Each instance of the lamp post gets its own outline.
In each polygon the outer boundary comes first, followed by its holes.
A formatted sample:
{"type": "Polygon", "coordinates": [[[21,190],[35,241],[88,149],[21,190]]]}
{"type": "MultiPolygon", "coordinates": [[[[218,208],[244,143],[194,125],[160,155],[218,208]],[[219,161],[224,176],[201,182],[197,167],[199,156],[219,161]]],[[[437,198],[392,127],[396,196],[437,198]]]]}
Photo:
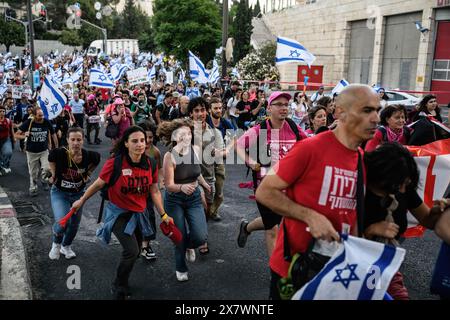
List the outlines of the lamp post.
{"type": "Polygon", "coordinates": [[[34,56],[34,31],[32,14],[31,7],[31,0],[27,0],[27,11],[28,21],[30,36],[30,57],[31,61],[30,66],[30,70],[29,75],[30,73],[30,78],[31,90],[34,91],[34,83],[33,78],[32,78],[35,67],[34,56]]]}
{"type": "Polygon", "coordinates": [[[223,16],[222,37],[222,79],[224,79],[227,75],[227,70],[226,51],[226,47],[228,36],[228,0],[223,0],[223,16]]]}

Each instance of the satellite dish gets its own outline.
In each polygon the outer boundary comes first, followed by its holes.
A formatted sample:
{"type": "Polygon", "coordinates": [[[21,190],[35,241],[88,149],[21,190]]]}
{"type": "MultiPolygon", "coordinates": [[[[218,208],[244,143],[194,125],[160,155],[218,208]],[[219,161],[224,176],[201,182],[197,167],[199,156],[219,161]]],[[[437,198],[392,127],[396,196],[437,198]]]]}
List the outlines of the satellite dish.
{"type": "Polygon", "coordinates": [[[101,12],[97,12],[96,14],[96,18],[99,20],[102,19],[102,15],[101,12]]]}
{"type": "Polygon", "coordinates": [[[99,11],[100,10],[102,5],[101,4],[101,3],[97,1],[98,2],[95,2],[94,6],[95,10],[99,11]]]}

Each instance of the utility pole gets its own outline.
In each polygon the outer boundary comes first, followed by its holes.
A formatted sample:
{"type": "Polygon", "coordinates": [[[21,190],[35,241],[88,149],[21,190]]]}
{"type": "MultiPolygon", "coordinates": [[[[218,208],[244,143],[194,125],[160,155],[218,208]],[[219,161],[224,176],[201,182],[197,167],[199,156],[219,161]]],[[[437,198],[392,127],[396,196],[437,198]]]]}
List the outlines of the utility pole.
{"type": "Polygon", "coordinates": [[[30,77],[30,82],[32,91],[34,91],[33,74],[35,68],[34,47],[34,33],[33,20],[31,8],[31,0],[27,0],[27,9],[28,23],[30,35],[29,40],[30,38],[30,56],[31,60],[30,67],[30,73],[29,71],[30,77]]]}
{"type": "Polygon", "coordinates": [[[228,0],[223,0],[223,12],[222,41],[222,79],[224,79],[227,75],[227,70],[226,51],[226,47],[228,36],[228,0]]]}

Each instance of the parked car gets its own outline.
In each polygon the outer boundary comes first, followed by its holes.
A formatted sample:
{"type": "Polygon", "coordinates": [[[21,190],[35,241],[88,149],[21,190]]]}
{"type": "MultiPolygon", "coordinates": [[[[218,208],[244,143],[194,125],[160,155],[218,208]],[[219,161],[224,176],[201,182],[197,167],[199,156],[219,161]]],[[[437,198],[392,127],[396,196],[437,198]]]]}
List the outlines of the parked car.
{"type": "Polygon", "coordinates": [[[385,92],[389,99],[387,100],[388,104],[388,105],[399,104],[404,104],[408,111],[414,108],[421,100],[421,99],[414,95],[408,93],[395,91],[386,90],[385,92]]]}

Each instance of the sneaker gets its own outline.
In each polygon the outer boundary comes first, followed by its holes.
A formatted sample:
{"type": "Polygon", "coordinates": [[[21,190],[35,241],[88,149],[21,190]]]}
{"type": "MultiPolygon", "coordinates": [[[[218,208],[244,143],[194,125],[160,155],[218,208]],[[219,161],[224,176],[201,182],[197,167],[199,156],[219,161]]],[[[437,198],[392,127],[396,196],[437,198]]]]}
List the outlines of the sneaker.
{"type": "Polygon", "coordinates": [[[52,260],[58,260],[60,258],[60,254],[61,246],[60,244],[53,243],[52,246],[51,251],[49,253],[49,258],[52,260]]]}
{"type": "Polygon", "coordinates": [[[72,259],[76,257],[76,255],[72,249],[71,250],[71,246],[61,246],[60,253],[64,255],[66,259],[72,259]]]}
{"type": "Polygon", "coordinates": [[[11,173],[11,168],[4,168],[4,171],[6,174],[11,173]]]}
{"type": "Polygon", "coordinates": [[[124,287],[118,286],[113,283],[111,286],[111,294],[113,295],[113,299],[116,300],[127,300],[131,299],[131,293],[128,287],[124,287]]]}
{"type": "Polygon", "coordinates": [[[177,279],[179,282],[183,282],[188,281],[188,272],[180,272],[176,271],[176,275],[177,279]]]}
{"type": "Polygon", "coordinates": [[[194,249],[187,249],[186,252],[185,256],[187,261],[191,263],[195,262],[196,258],[195,251],[194,249]]]}
{"type": "Polygon", "coordinates": [[[29,195],[32,197],[36,197],[38,195],[38,191],[37,189],[33,189],[29,191],[29,195]]]}
{"type": "Polygon", "coordinates": [[[154,251],[152,249],[150,245],[148,247],[142,248],[141,252],[141,256],[145,258],[147,260],[152,260],[156,259],[156,255],[154,251]]]}
{"type": "Polygon", "coordinates": [[[249,223],[248,221],[244,219],[241,223],[240,226],[238,238],[237,240],[238,246],[242,248],[246,246],[245,245],[247,241],[247,239],[250,234],[247,230],[247,227],[249,223]]]}

